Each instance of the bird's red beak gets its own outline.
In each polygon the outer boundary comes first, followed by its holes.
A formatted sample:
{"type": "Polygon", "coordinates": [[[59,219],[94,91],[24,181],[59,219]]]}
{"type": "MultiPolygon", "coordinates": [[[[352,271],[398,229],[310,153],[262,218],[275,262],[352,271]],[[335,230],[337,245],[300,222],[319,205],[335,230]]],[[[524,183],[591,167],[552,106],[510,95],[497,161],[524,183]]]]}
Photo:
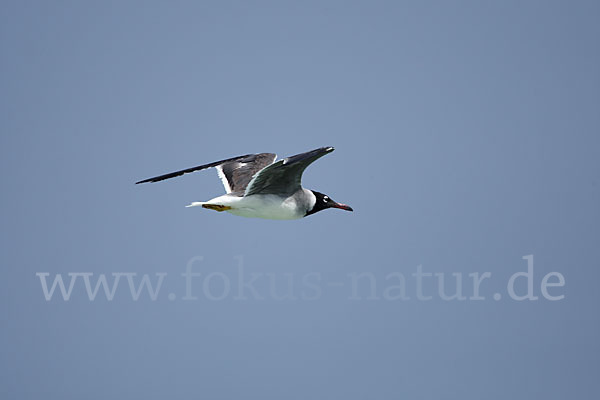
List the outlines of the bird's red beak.
{"type": "Polygon", "coordinates": [[[345,204],[339,203],[335,203],[335,204],[330,207],[332,207],[342,209],[348,211],[353,211],[353,209],[349,206],[345,204]]]}

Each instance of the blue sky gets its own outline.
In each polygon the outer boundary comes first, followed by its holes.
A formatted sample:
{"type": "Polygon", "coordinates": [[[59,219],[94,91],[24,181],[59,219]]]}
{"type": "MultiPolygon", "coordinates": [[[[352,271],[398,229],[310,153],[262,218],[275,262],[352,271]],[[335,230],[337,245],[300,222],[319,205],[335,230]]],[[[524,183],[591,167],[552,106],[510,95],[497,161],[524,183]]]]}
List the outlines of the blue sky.
{"type": "MultiPolygon", "coordinates": [[[[597,390],[600,321],[598,317],[599,203],[600,54],[598,48],[600,6],[594,1],[415,2],[369,1],[249,2],[26,2],[4,1],[0,7],[2,167],[2,312],[0,389],[4,398],[135,398],[278,399],[451,398],[476,399],[593,397],[597,390]],[[205,171],[157,184],[135,186],[133,182],[158,174],[247,153],[274,152],[283,157],[323,146],[337,149],[307,169],[302,183],[354,208],[354,214],[330,209],[299,221],[257,221],[185,206],[223,193],[215,171],[205,171]],[[449,292],[458,273],[467,299],[446,301],[438,296],[438,276],[427,277],[422,289],[433,299],[418,301],[415,272],[443,274],[449,292]],[[532,285],[537,301],[511,299],[507,285],[513,274],[527,271],[527,255],[533,255],[532,285]],[[38,273],[48,273],[48,285],[56,275],[79,274],[68,302],[56,294],[47,302],[38,273]],[[103,274],[113,283],[114,273],[123,274],[111,302],[100,292],[91,302],[84,286],[86,272],[93,283],[103,274]],[[153,284],[164,277],[155,301],[143,289],[137,301],[130,294],[128,278],[137,285],[146,273],[153,284]],[[564,286],[549,287],[549,294],[565,297],[554,302],[541,295],[542,278],[555,271],[564,278],[564,286]],[[389,287],[403,275],[408,299],[390,299],[389,287]],[[480,286],[484,300],[473,300],[471,274],[491,274],[480,286]],[[186,265],[201,276],[192,278],[194,300],[186,300],[186,265]],[[286,293],[289,278],[295,299],[278,300],[272,292],[286,293]],[[254,275],[257,297],[247,286],[254,275]]],[[[517,278],[515,292],[526,294],[526,278],[517,278]]]]}

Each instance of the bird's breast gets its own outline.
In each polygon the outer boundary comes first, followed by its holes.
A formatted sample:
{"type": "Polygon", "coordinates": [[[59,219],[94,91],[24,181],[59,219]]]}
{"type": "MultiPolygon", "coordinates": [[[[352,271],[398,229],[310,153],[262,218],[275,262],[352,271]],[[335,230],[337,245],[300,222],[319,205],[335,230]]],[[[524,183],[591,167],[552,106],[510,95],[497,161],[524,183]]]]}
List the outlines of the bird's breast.
{"type": "Polygon", "coordinates": [[[251,195],[238,200],[228,212],[235,215],[253,218],[257,218],[281,220],[289,220],[302,218],[305,215],[306,211],[302,205],[298,204],[297,199],[293,196],[287,197],[283,197],[275,195],[251,195]]]}

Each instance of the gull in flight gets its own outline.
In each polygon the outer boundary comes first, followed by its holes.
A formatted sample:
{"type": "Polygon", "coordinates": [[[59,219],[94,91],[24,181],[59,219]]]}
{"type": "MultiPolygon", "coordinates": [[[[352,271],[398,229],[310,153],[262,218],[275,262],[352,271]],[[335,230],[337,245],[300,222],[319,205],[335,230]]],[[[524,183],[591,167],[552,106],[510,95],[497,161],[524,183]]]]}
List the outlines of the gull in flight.
{"type": "Polygon", "coordinates": [[[350,206],[336,202],[323,193],[303,188],[301,184],[301,178],[304,171],[309,165],[321,157],[333,151],[334,147],[324,147],[275,161],[277,155],[270,153],[248,154],[190,168],[139,181],[135,184],[161,181],[208,168],[215,167],[227,193],[204,202],[194,202],[186,207],[198,206],[220,212],[225,211],[238,216],[282,220],[299,219],[331,207],[353,212],[350,206]]]}

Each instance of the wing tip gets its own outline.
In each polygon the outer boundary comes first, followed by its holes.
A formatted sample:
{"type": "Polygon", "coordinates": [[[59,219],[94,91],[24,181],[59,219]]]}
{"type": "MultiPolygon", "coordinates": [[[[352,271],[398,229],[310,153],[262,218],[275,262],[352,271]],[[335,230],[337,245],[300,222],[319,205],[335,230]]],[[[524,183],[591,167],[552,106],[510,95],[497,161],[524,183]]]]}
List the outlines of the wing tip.
{"type": "Polygon", "coordinates": [[[157,177],[152,177],[154,178],[148,178],[134,183],[137,184],[135,185],[146,183],[152,183],[160,181],[162,179],[157,179],[157,177]]]}

